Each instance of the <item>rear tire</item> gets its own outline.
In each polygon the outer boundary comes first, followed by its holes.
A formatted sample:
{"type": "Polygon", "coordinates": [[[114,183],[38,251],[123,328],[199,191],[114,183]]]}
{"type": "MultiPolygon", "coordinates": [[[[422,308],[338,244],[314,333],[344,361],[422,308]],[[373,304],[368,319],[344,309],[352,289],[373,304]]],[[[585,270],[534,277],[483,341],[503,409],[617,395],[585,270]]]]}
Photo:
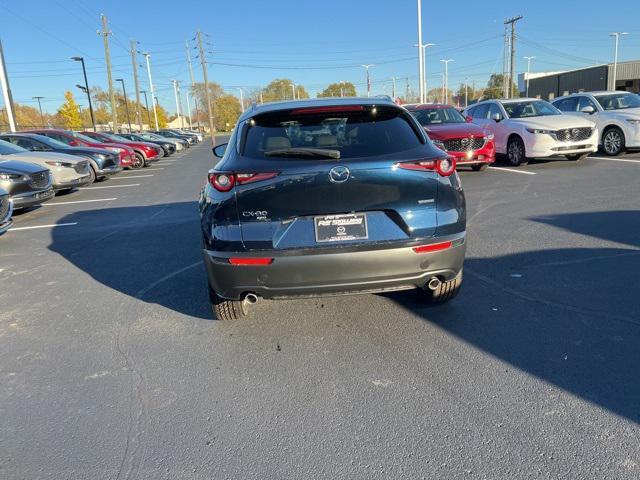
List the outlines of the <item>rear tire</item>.
{"type": "Polygon", "coordinates": [[[602,143],[603,149],[606,154],[610,156],[616,156],[622,152],[625,148],[625,138],[623,132],[617,127],[609,127],[604,131],[602,139],[602,143]]]}
{"type": "Polygon", "coordinates": [[[579,162],[586,158],[590,154],[586,153],[583,153],[585,154],[580,154],[566,155],[566,158],[571,161],[579,162]]]}
{"type": "Polygon", "coordinates": [[[445,303],[456,297],[461,287],[463,278],[463,270],[461,270],[456,277],[450,281],[442,282],[436,290],[432,290],[427,287],[421,291],[422,296],[425,301],[432,304],[445,303]]]}
{"type": "Polygon", "coordinates": [[[507,160],[510,165],[515,166],[526,165],[528,162],[524,143],[520,137],[515,136],[508,140],[507,149],[507,160]]]}
{"type": "Polygon", "coordinates": [[[97,176],[95,171],[93,167],[91,165],[89,169],[90,180],[90,184],[92,184],[97,181],[97,176]]]}
{"type": "Polygon", "coordinates": [[[225,321],[234,320],[239,320],[247,315],[246,307],[243,301],[227,300],[218,296],[212,288],[208,285],[209,295],[212,311],[216,319],[225,321]]]}
{"type": "Polygon", "coordinates": [[[471,166],[472,170],[477,172],[486,170],[488,168],[488,164],[484,163],[480,163],[482,164],[475,164],[471,166]]]}

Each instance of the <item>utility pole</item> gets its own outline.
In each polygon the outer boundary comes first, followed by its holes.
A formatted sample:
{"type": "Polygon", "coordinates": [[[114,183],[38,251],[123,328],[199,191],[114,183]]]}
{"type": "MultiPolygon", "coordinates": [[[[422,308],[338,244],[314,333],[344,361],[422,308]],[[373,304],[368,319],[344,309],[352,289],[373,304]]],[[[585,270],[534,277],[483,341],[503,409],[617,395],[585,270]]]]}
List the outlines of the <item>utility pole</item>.
{"type": "Polygon", "coordinates": [[[405,80],[406,81],[405,86],[405,103],[410,103],[409,98],[410,90],[410,86],[409,77],[406,77],[405,80]]]}
{"type": "Polygon", "coordinates": [[[393,87],[393,95],[392,93],[394,103],[397,97],[396,83],[397,77],[392,77],[393,87]]]}
{"type": "Polygon", "coordinates": [[[240,96],[241,110],[243,114],[245,110],[244,107],[244,103],[243,92],[242,88],[238,87],[238,89],[240,93],[240,96]]]}
{"type": "Polygon", "coordinates": [[[14,112],[14,106],[5,63],[2,45],[0,40],[0,86],[2,89],[4,101],[8,119],[10,129],[11,133],[16,131],[16,124],[14,112]]]}
{"type": "MultiPolygon", "coordinates": [[[[128,106],[128,102],[125,85],[124,81],[122,78],[114,80],[121,83],[123,90],[124,99],[126,115],[129,128],[129,133],[133,132],[132,131],[131,123],[128,106]]],[[[116,133],[118,132],[113,132],[116,133]]]]}
{"type": "Polygon", "coordinates": [[[86,71],[85,65],[83,57],[71,57],[72,60],[81,62],[82,66],[85,83],[85,88],[79,85],[75,85],[86,93],[88,101],[90,112],[91,119],[94,132],[97,131],[95,121],[91,98],[88,81],[86,71]]]}
{"type": "Polygon", "coordinates": [[[212,139],[212,144],[215,145],[215,136],[216,130],[213,115],[211,103],[211,98],[208,79],[206,58],[202,40],[202,34],[199,29],[196,34],[197,42],[198,42],[199,56],[203,72],[204,86],[207,105],[207,111],[212,139]]]}
{"type": "Polygon", "coordinates": [[[174,94],[175,98],[176,106],[177,117],[180,118],[180,112],[178,96],[177,82],[176,80],[172,80],[172,82],[174,90],[174,94]]]}
{"type": "Polygon", "coordinates": [[[628,35],[628,32],[614,32],[609,35],[613,37],[615,41],[614,54],[614,59],[613,80],[611,90],[616,90],[617,74],[618,53],[619,41],[620,37],[624,35],[628,35]]]}
{"type": "Polygon", "coordinates": [[[418,49],[419,71],[419,89],[420,103],[425,103],[425,97],[426,93],[424,90],[424,58],[422,46],[422,0],[417,0],[418,43],[416,45],[418,49]]]}
{"type": "Polygon", "coordinates": [[[151,122],[150,113],[148,105],[147,93],[144,89],[140,92],[144,95],[145,101],[145,105],[147,113],[148,121],[148,127],[152,126],[151,125],[151,122]]]}
{"type": "Polygon", "coordinates": [[[41,99],[42,99],[46,98],[42,96],[35,96],[31,98],[37,100],[39,108],[40,115],[42,127],[45,128],[45,124],[42,110],[41,103],[41,99]]]}
{"type": "Polygon", "coordinates": [[[113,129],[116,134],[118,132],[117,121],[117,114],[115,96],[113,84],[111,61],[109,43],[108,37],[113,33],[108,30],[107,17],[103,14],[101,15],[102,25],[102,31],[97,33],[103,36],[104,47],[105,51],[105,59],[107,71],[108,84],[110,100],[112,111],[112,115],[113,129]]]}
{"type": "Polygon", "coordinates": [[[293,95],[292,98],[294,100],[296,100],[296,88],[294,83],[293,82],[291,83],[292,91],[293,92],[292,95],[293,95]]]}
{"type": "Polygon", "coordinates": [[[508,98],[508,89],[507,85],[508,85],[507,79],[508,73],[508,56],[509,46],[508,27],[505,23],[504,37],[503,58],[503,65],[502,80],[503,84],[502,91],[503,98],[508,98]]]}
{"type": "Polygon", "coordinates": [[[511,25],[510,40],[510,53],[508,85],[506,89],[508,90],[508,94],[506,98],[511,98],[512,94],[512,87],[514,83],[515,65],[515,40],[516,42],[515,26],[516,22],[524,18],[520,15],[515,17],[505,20],[504,25],[511,25]]]}
{"type": "Polygon", "coordinates": [[[131,40],[130,44],[131,46],[130,50],[131,50],[132,63],[134,83],[136,98],[136,118],[138,126],[140,131],[142,131],[142,125],[140,103],[140,89],[138,76],[137,47],[137,43],[135,40],[131,40]]]}
{"type": "Polygon", "coordinates": [[[468,106],[468,77],[465,77],[465,108],[469,107],[468,106]]]}
{"type": "Polygon", "coordinates": [[[145,57],[146,61],[148,76],[150,88],[150,93],[152,97],[152,104],[154,116],[155,126],[156,131],[159,130],[158,118],[157,116],[155,91],[152,79],[150,63],[150,53],[143,53],[144,58],[145,57]]]}
{"type": "Polygon", "coordinates": [[[444,80],[444,103],[448,103],[448,66],[449,62],[453,62],[455,60],[451,59],[442,59],[444,60],[439,60],[444,63],[445,67],[444,80]]]}
{"type": "Polygon", "coordinates": [[[191,108],[190,105],[188,88],[186,92],[185,91],[185,96],[187,104],[187,117],[189,125],[189,129],[192,130],[191,108]]]}
{"type": "Polygon", "coordinates": [[[527,69],[526,86],[526,90],[525,97],[529,98],[529,82],[530,72],[531,60],[537,58],[534,56],[526,56],[522,58],[525,58],[527,61],[527,69]]]}
{"type": "MultiPolygon", "coordinates": [[[[185,42],[186,55],[188,64],[191,83],[191,91],[187,90],[187,103],[189,103],[189,95],[191,95],[194,100],[194,105],[196,113],[196,119],[198,131],[200,131],[200,124],[198,106],[198,102],[197,97],[194,97],[193,95],[195,91],[195,82],[193,69],[188,39],[185,42]]],[[[190,124],[191,126],[191,112],[189,109],[189,114],[190,124]]]]}
{"type": "Polygon", "coordinates": [[[441,103],[445,104],[445,74],[446,73],[442,72],[442,86],[441,99],[441,103]]]}
{"type": "Polygon", "coordinates": [[[370,97],[371,89],[371,85],[369,69],[376,65],[371,64],[368,64],[364,65],[360,65],[366,69],[366,73],[367,91],[367,97],[370,97]]]}

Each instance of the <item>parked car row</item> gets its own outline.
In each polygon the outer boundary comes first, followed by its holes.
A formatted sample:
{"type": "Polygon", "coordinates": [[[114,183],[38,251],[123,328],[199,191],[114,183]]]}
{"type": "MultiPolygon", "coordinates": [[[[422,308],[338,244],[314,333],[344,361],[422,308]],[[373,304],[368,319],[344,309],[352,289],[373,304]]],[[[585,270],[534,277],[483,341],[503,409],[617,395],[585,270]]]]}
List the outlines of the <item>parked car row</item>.
{"type": "Polygon", "coordinates": [[[126,168],[136,169],[141,168],[163,157],[168,156],[202,139],[200,133],[169,130],[156,133],[124,134],[114,134],[107,132],[77,132],[55,129],[40,129],[23,132],[0,134],[0,234],[6,232],[12,225],[11,217],[14,209],[25,209],[44,203],[59,193],[63,193],[104,180],[126,168]]]}
{"type": "Polygon", "coordinates": [[[495,161],[496,156],[504,157],[513,166],[523,165],[533,158],[546,158],[561,155],[571,160],[578,161],[601,148],[607,155],[617,155],[627,149],[640,148],[640,96],[626,92],[584,92],[558,98],[551,103],[536,98],[522,98],[482,101],[468,107],[461,114],[454,108],[448,105],[428,104],[405,105],[423,127],[434,144],[454,158],[459,166],[469,165],[475,170],[482,170],[495,161]]]}

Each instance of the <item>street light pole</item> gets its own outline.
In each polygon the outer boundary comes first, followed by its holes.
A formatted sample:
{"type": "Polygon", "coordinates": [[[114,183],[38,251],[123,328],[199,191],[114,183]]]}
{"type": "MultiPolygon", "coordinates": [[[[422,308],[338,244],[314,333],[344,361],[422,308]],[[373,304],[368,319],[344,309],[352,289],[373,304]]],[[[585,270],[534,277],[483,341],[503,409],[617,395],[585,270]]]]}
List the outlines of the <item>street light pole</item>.
{"type": "Polygon", "coordinates": [[[468,77],[465,77],[465,108],[469,107],[468,106],[468,77]]]}
{"type": "Polygon", "coordinates": [[[295,100],[296,98],[296,87],[294,83],[292,81],[291,85],[292,91],[292,99],[295,100]]]}
{"type": "Polygon", "coordinates": [[[148,128],[152,127],[151,126],[151,120],[150,113],[148,105],[147,92],[144,90],[139,91],[144,95],[145,101],[145,105],[147,113],[148,121],[148,128]]]}
{"type": "Polygon", "coordinates": [[[417,16],[418,38],[417,49],[418,47],[419,73],[419,91],[420,103],[425,103],[425,97],[426,93],[424,90],[424,53],[422,47],[422,0],[417,0],[417,16]]]}
{"type": "Polygon", "coordinates": [[[427,83],[426,50],[429,47],[437,45],[433,43],[427,43],[421,45],[417,44],[413,46],[421,48],[422,54],[422,75],[421,79],[422,85],[422,90],[424,93],[424,100],[420,103],[427,103],[427,83]]]}
{"type": "Polygon", "coordinates": [[[240,91],[240,96],[241,110],[244,114],[245,109],[244,108],[244,102],[243,91],[241,87],[238,87],[239,93],[240,91]]]}
{"type": "Polygon", "coordinates": [[[619,44],[619,40],[622,35],[628,35],[628,32],[614,32],[609,35],[614,37],[614,45],[615,43],[614,52],[614,64],[613,75],[612,90],[616,91],[617,75],[618,51],[619,44]]]}
{"type": "Polygon", "coordinates": [[[93,128],[94,132],[97,131],[96,126],[94,114],[88,82],[87,76],[86,69],[83,57],[71,57],[72,60],[81,62],[82,66],[85,83],[85,91],[87,95],[88,102],[90,113],[93,128]]]}
{"type": "Polygon", "coordinates": [[[537,58],[534,56],[526,56],[522,58],[525,58],[527,61],[527,69],[526,88],[525,97],[529,98],[529,82],[530,72],[531,60],[537,58]]]}
{"type": "Polygon", "coordinates": [[[156,108],[155,92],[154,87],[152,80],[151,70],[150,63],[150,53],[142,53],[146,60],[147,69],[150,88],[150,92],[152,97],[152,104],[154,116],[156,131],[159,130],[158,120],[156,108]]]}
{"type": "Polygon", "coordinates": [[[367,97],[370,97],[371,87],[370,76],[369,69],[374,66],[376,65],[370,64],[368,64],[364,65],[360,65],[366,69],[367,92],[367,97]]]}
{"type": "Polygon", "coordinates": [[[448,66],[449,62],[453,62],[455,60],[451,59],[441,59],[440,61],[444,63],[445,67],[444,78],[444,103],[448,103],[448,66]]]}
{"type": "Polygon", "coordinates": [[[34,99],[36,99],[38,103],[41,121],[42,127],[45,128],[45,124],[42,110],[41,105],[41,99],[42,99],[46,98],[42,96],[35,96],[31,98],[34,99]]]}
{"type": "MultiPolygon", "coordinates": [[[[128,105],[126,90],[124,80],[120,78],[121,79],[114,79],[118,82],[122,82],[121,83],[123,90],[124,99],[126,115],[127,115],[127,120],[129,128],[129,133],[131,133],[132,129],[128,105]]],[[[115,130],[114,133],[117,133],[117,130],[115,130]]]]}

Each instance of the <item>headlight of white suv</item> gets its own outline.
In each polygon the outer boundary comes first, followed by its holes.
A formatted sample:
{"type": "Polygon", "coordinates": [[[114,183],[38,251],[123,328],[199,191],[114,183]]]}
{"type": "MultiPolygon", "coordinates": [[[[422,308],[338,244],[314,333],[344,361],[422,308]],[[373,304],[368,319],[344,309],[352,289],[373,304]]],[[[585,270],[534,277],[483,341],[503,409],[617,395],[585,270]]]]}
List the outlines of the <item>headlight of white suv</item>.
{"type": "Polygon", "coordinates": [[[550,135],[555,133],[555,131],[551,130],[542,129],[526,128],[526,129],[529,133],[538,134],[548,134],[550,135]]]}
{"type": "Polygon", "coordinates": [[[488,140],[493,140],[494,138],[494,134],[490,133],[489,133],[485,135],[485,139],[488,140]]]}

